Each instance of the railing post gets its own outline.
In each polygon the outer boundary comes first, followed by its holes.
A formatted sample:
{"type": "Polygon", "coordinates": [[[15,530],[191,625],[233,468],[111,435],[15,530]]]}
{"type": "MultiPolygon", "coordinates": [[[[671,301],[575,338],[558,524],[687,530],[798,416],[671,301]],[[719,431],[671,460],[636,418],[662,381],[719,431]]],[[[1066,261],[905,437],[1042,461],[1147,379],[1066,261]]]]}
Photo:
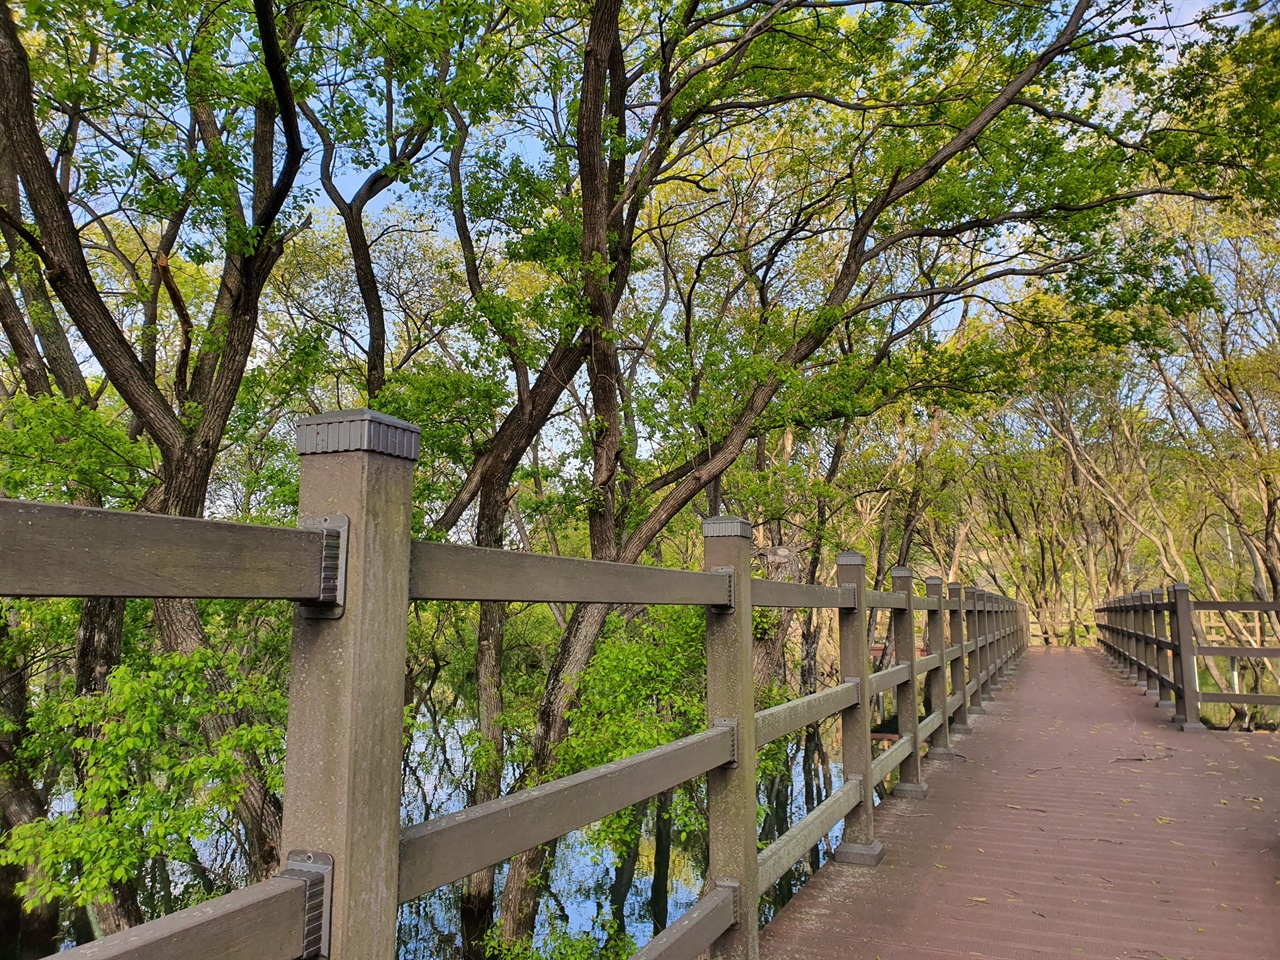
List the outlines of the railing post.
{"type": "Polygon", "coordinates": [[[968,682],[974,685],[973,694],[968,694],[966,685],[966,694],[969,698],[968,713],[972,715],[984,715],[986,711],[982,705],[981,678],[981,624],[978,603],[979,594],[975,587],[967,585],[964,590],[965,624],[966,645],[973,645],[967,654],[968,668],[968,682]]]}
{"type": "Polygon", "coordinates": [[[1113,645],[1113,639],[1109,627],[1107,608],[1107,601],[1103,600],[1095,608],[1094,615],[1100,645],[1105,655],[1114,667],[1115,661],[1115,653],[1113,645]]]}
{"type": "Polygon", "coordinates": [[[938,666],[927,672],[927,680],[931,709],[938,712],[941,720],[940,724],[930,736],[930,756],[938,760],[954,759],[955,755],[950,745],[949,717],[947,691],[948,664],[945,658],[946,651],[943,606],[945,602],[942,578],[929,576],[925,580],[926,596],[937,603],[937,608],[926,612],[926,642],[929,655],[937,654],[940,659],[938,666]]]}
{"type": "Polygon", "coordinates": [[[903,761],[899,773],[899,780],[893,795],[913,799],[925,799],[928,789],[921,776],[919,728],[919,702],[917,688],[917,668],[914,608],[913,573],[909,567],[896,567],[891,571],[893,591],[905,595],[905,609],[895,609],[893,615],[896,662],[909,665],[908,678],[895,687],[895,705],[899,737],[911,737],[913,748],[903,761]]]}
{"type": "Polygon", "coordinates": [[[418,427],[365,409],[324,414],[297,423],[300,466],[299,523],[339,528],[345,519],[345,588],[340,607],[327,610],[299,606],[294,614],[282,837],[283,849],[322,852],[333,857],[331,924],[326,955],[334,960],[395,956],[397,933],[401,770],[413,474],[419,441],[418,427]]]}
{"type": "Polygon", "coordinates": [[[1198,682],[1198,673],[1189,586],[1183,583],[1175,583],[1169,589],[1174,608],[1171,623],[1175,631],[1176,655],[1181,663],[1182,687],[1183,694],[1180,713],[1183,717],[1179,724],[1181,730],[1189,732],[1202,732],[1206,729],[1201,721],[1198,682]]]}
{"type": "Polygon", "coordinates": [[[995,697],[992,691],[992,683],[994,670],[991,644],[993,633],[992,595],[986,590],[977,591],[979,632],[981,677],[979,687],[982,701],[994,701],[995,697]]]}
{"type": "Polygon", "coordinates": [[[732,604],[707,608],[707,703],[710,723],[735,725],[735,763],[708,772],[710,859],[707,876],[717,884],[737,884],[734,926],[715,942],[710,953],[715,960],[758,960],[757,828],[757,801],[751,581],[752,529],[746,520],[733,517],[712,517],[703,522],[705,567],[708,571],[730,573],[733,579],[732,604]]]}
{"type": "Polygon", "coordinates": [[[1147,670],[1146,683],[1147,687],[1146,696],[1159,700],[1160,694],[1160,651],[1156,643],[1156,616],[1154,595],[1152,591],[1142,591],[1140,595],[1142,631],[1146,648],[1146,660],[1147,670]]]}
{"type": "Polygon", "coordinates": [[[991,619],[991,659],[990,663],[991,685],[991,691],[996,692],[1002,691],[1004,674],[1003,663],[1003,650],[1004,598],[993,593],[989,595],[989,602],[992,610],[991,619]]]}
{"type": "Polygon", "coordinates": [[[1125,626],[1130,643],[1132,659],[1130,665],[1129,680],[1136,686],[1145,686],[1145,677],[1143,673],[1144,646],[1138,635],[1138,620],[1136,611],[1137,593],[1126,595],[1124,602],[1124,618],[1125,626]]]}
{"type": "Polygon", "coordinates": [[[839,608],[838,615],[841,672],[844,679],[858,678],[860,686],[860,702],[841,713],[842,754],[846,778],[862,777],[862,799],[845,818],[842,841],[831,856],[838,861],[869,866],[879,865],[885,854],[884,844],[874,838],[874,815],[875,787],[872,771],[870,670],[867,643],[867,612],[865,602],[866,559],[860,552],[842,552],[837,555],[837,584],[854,592],[854,606],[839,608]]]}
{"type": "Polygon", "coordinates": [[[1156,659],[1159,689],[1157,708],[1175,707],[1173,689],[1169,681],[1173,681],[1176,676],[1173,666],[1176,659],[1161,644],[1168,644],[1169,634],[1167,627],[1168,611],[1154,608],[1164,604],[1163,591],[1155,591],[1151,594],[1153,602],[1153,623],[1156,646],[1156,659]]]}
{"type": "Polygon", "coordinates": [[[966,689],[964,640],[965,636],[964,626],[963,589],[961,584],[952,582],[948,586],[948,599],[957,606],[949,612],[950,645],[960,647],[960,655],[954,658],[950,664],[951,687],[954,694],[959,694],[960,702],[955,713],[955,721],[951,728],[952,733],[967,734],[973,732],[968,719],[969,699],[966,689]]]}

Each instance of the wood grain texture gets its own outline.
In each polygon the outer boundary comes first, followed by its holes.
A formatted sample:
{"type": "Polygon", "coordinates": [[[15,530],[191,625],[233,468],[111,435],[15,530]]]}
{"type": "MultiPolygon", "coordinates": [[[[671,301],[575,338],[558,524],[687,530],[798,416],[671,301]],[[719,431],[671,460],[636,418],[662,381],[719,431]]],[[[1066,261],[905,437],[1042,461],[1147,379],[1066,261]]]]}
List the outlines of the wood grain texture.
{"type": "Polygon", "coordinates": [[[855,678],[828,689],[755,713],[756,735],[755,742],[757,749],[771,742],[854,705],[860,702],[859,681],[855,678]]]}
{"type": "Polygon", "coordinates": [[[939,668],[942,664],[942,653],[934,653],[917,659],[916,664],[917,673],[922,674],[928,671],[939,668]]]}
{"type": "Polygon", "coordinates": [[[806,853],[834,828],[863,798],[861,777],[855,777],[845,783],[810,813],[758,854],[758,891],[763,894],[795,863],[805,857],[806,853]]]}
{"type": "Polygon", "coordinates": [[[302,953],[305,883],[295,879],[276,877],[131,929],[54,955],[60,960],[196,960],[201,957],[222,960],[295,960],[302,953]]]}
{"type": "Polygon", "coordinates": [[[902,736],[892,747],[874,760],[872,766],[873,783],[880,783],[912,753],[914,746],[914,739],[909,736],[902,736]]]}
{"type": "Polygon", "coordinates": [[[419,541],[411,545],[409,595],[411,599],[530,602],[584,602],[725,605],[730,599],[729,577],[719,574],[669,569],[419,541]]]}
{"type": "Polygon", "coordinates": [[[752,579],[752,600],[754,606],[780,608],[836,608],[853,606],[856,601],[853,590],[827,586],[758,579],[752,579]]]}
{"type": "Polygon", "coordinates": [[[315,600],[319,598],[323,534],[317,531],[273,527],[0,499],[0,596],[83,597],[89,596],[315,600]]]}
{"type": "Polygon", "coordinates": [[[869,681],[870,694],[874,695],[890,689],[901,683],[911,675],[910,664],[900,664],[894,667],[872,674],[869,681]]]}
{"type": "Polygon", "coordinates": [[[1200,702],[1276,706],[1280,706],[1280,695],[1245,693],[1227,693],[1205,692],[1201,691],[1199,695],[1200,702]]]}
{"type": "Polygon", "coordinates": [[[734,923],[735,916],[734,891],[721,885],[713,889],[678,919],[631,957],[630,960],[697,960],[704,955],[713,943],[734,923]]]}
{"type": "Polygon", "coordinates": [[[728,727],[720,727],[620,760],[402,829],[400,840],[399,902],[403,903],[584,826],[731,761],[733,733],[728,727]]]}
{"type": "MultiPolygon", "coordinates": [[[[1200,656],[1239,658],[1280,658],[1280,646],[1259,647],[1196,646],[1195,653],[1200,656]]],[[[1166,646],[1172,650],[1172,643],[1166,646]]]]}
{"type": "Polygon", "coordinates": [[[866,590],[864,594],[867,609],[906,609],[907,603],[905,595],[899,592],[888,592],[876,590],[866,590]]]}

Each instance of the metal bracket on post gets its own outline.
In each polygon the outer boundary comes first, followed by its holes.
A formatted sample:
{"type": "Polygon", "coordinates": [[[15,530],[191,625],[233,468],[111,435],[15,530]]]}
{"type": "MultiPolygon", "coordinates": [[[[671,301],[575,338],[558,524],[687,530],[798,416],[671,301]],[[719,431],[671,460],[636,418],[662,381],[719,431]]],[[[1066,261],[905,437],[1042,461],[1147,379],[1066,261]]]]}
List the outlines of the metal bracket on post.
{"type": "Polygon", "coordinates": [[[727,890],[732,894],[734,922],[735,926],[743,922],[741,888],[740,881],[733,879],[718,878],[714,883],[715,887],[727,890]]]}
{"type": "Polygon", "coordinates": [[[842,684],[847,685],[851,684],[855,686],[857,693],[854,706],[865,706],[863,695],[863,691],[860,678],[855,676],[848,676],[843,678],[842,684]]]}
{"type": "Polygon", "coordinates": [[[298,610],[304,617],[320,619],[337,619],[342,617],[344,610],[347,569],[347,549],[349,518],[343,514],[322,516],[301,516],[298,522],[299,528],[320,530],[323,535],[320,594],[315,603],[298,603],[298,610]]]}
{"type": "Polygon", "coordinates": [[[738,767],[739,752],[738,723],[736,719],[728,718],[718,718],[712,722],[712,727],[728,729],[731,734],[731,759],[721,766],[730,769],[738,767]]]}
{"type": "Polygon", "coordinates": [[[713,605],[715,609],[722,611],[732,611],[735,607],[735,568],[728,566],[713,566],[709,572],[713,574],[719,574],[725,576],[727,587],[727,598],[724,605],[713,605]]]}
{"type": "Polygon", "coordinates": [[[289,852],[287,859],[288,867],[280,872],[277,876],[300,880],[305,883],[303,942],[300,957],[305,960],[318,957],[324,958],[329,956],[330,938],[330,923],[334,859],[331,855],[312,851],[293,850],[289,852]]]}

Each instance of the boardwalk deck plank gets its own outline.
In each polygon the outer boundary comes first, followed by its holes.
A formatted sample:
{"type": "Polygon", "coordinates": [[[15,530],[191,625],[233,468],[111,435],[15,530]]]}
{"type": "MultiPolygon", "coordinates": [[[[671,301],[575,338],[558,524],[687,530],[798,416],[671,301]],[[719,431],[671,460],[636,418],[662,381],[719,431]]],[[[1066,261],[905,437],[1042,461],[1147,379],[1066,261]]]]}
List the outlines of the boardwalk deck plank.
{"type": "Polygon", "coordinates": [[[888,799],[876,812],[877,834],[889,851],[880,867],[826,864],[763,931],[762,960],[902,960],[982,957],[997,960],[1100,960],[1173,957],[1189,960],[1275,960],[1280,954],[1280,761],[1280,737],[1267,734],[1181,734],[1141,691],[1115,677],[1102,656],[1089,649],[1032,649],[970,736],[954,737],[953,746],[965,761],[927,762],[928,800],[888,799]]]}

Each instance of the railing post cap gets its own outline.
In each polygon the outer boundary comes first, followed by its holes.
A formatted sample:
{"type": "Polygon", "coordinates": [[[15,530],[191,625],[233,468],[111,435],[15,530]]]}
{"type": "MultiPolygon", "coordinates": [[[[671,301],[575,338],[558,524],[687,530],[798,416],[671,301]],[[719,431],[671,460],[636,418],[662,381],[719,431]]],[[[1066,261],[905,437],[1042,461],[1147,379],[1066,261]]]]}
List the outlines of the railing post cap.
{"type": "Polygon", "coordinates": [[[333,411],[302,419],[296,423],[297,451],[299,455],[308,455],[360,451],[374,452],[413,461],[418,459],[420,451],[420,427],[391,416],[367,409],[333,411]]]}
{"type": "Polygon", "coordinates": [[[935,584],[940,585],[943,583],[943,579],[938,576],[928,576],[924,578],[924,584],[935,584]]]}
{"type": "Polygon", "coordinates": [[[707,538],[718,537],[741,537],[749,539],[752,537],[753,529],[749,521],[742,518],[729,516],[719,516],[705,519],[702,523],[703,536],[707,538]]]}
{"type": "Polygon", "coordinates": [[[895,578],[902,577],[914,577],[913,569],[908,566],[894,566],[890,572],[891,576],[895,578]]]}
{"type": "Polygon", "coordinates": [[[963,587],[965,598],[975,598],[978,594],[978,590],[976,586],[968,585],[963,587]]]}
{"type": "Polygon", "coordinates": [[[865,566],[867,561],[865,555],[857,551],[842,551],[837,554],[836,560],[837,566],[852,565],[858,565],[865,566]]]}

